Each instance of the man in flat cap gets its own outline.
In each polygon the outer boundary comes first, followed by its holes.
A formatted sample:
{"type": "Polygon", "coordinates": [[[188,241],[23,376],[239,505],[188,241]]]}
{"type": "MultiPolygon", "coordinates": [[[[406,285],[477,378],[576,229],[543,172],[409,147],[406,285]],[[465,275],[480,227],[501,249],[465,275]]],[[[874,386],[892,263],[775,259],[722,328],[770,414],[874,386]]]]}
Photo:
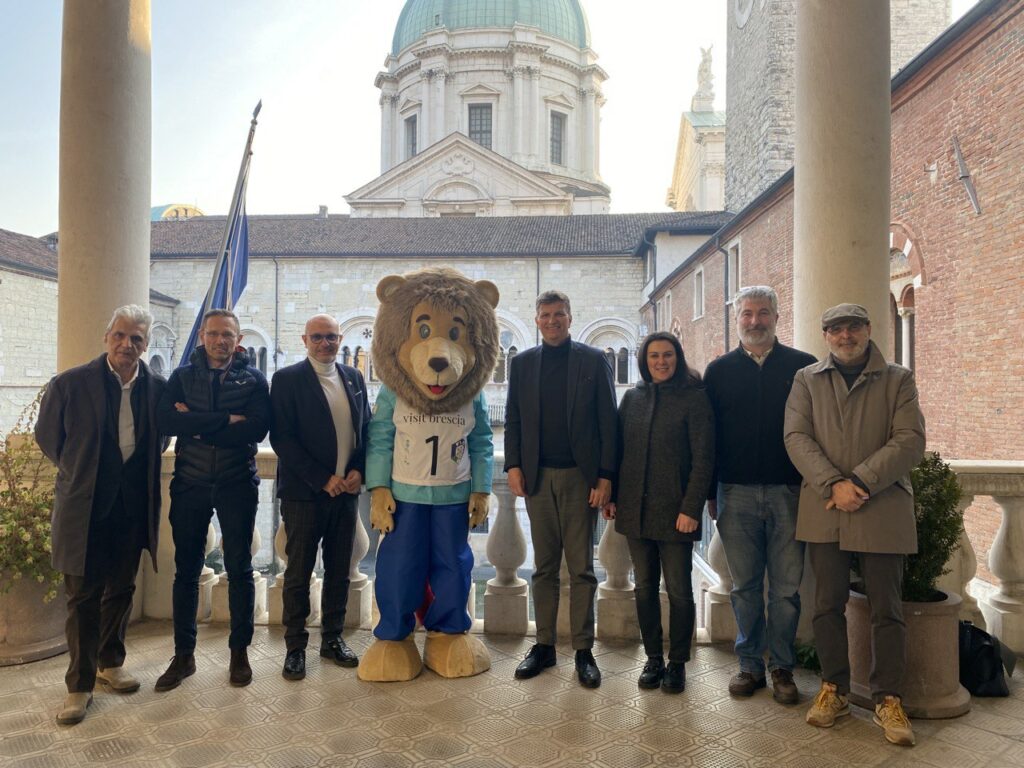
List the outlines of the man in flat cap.
{"type": "Polygon", "coordinates": [[[925,428],[912,371],[886,361],[871,338],[871,326],[865,307],[842,303],[823,312],[822,331],[831,353],[826,359],[797,372],[787,403],[784,429],[787,452],[804,479],[798,508],[797,539],[806,542],[816,587],[813,621],[815,641],[822,667],[822,686],[805,719],[819,728],[832,726],[838,717],[849,714],[850,671],[845,612],[849,591],[849,575],[853,558],[857,557],[871,611],[873,660],[870,678],[876,723],[891,744],[912,745],[915,738],[899,697],[907,654],[901,595],[904,557],[918,550],[910,470],[921,460],[925,446],[925,428]]]}

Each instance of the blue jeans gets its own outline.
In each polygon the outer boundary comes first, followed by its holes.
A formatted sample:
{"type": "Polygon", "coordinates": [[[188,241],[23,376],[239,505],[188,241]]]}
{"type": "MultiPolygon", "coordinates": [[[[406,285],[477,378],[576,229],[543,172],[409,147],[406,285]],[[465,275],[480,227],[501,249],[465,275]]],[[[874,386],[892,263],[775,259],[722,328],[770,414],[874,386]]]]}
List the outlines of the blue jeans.
{"type": "Polygon", "coordinates": [[[794,644],[800,613],[799,587],[803,573],[804,544],[795,539],[799,486],[775,485],[719,484],[717,526],[726,554],[734,583],[731,594],[731,600],[738,627],[735,649],[742,670],[762,678],[765,673],[764,652],[769,651],[769,669],[792,670],[796,662],[794,644]],[[766,570],[768,577],[768,602],[766,618],[764,599],[764,581],[766,570]]]}
{"type": "Polygon", "coordinates": [[[212,516],[216,509],[223,539],[224,564],[228,577],[228,599],[230,615],[229,647],[233,649],[246,648],[251,642],[253,634],[255,592],[250,551],[258,503],[258,489],[247,482],[224,487],[207,488],[195,487],[172,492],[169,517],[174,541],[176,569],[172,592],[175,654],[180,655],[193,653],[196,646],[199,575],[203,566],[207,533],[212,516]]]}

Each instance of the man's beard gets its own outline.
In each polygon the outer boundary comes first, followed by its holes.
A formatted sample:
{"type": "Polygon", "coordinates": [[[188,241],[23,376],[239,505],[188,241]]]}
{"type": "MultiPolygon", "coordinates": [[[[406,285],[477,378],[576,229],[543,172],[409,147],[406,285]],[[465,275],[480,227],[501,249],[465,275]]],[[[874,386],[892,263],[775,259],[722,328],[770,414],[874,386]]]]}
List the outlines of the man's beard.
{"type": "Polygon", "coordinates": [[[773,333],[767,329],[763,328],[761,329],[743,329],[739,330],[739,335],[742,342],[748,345],[760,345],[772,340],[773,333]]]}

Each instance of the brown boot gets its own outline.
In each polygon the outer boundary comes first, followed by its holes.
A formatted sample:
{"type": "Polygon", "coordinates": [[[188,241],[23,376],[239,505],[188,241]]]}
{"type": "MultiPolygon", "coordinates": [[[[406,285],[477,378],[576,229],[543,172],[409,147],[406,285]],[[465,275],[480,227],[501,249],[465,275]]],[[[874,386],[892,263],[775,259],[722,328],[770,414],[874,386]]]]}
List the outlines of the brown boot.
{"type": "Polygon", "coordinates": [[[231,649],[231,657],[229,669],[229,680],[231,685],[237,687],[242,687],[248,685],[252,679],[252,671],[247,656],[247,650],[244,646],[243,648],[231,649]]]}
{"type": "Polygon", "coordinates": [[[793,678],[792,672],[788,669],[778,668],[771,671],[773,695],[774,700],[782,704],[789,705],[798,703],[799,699],[799,692],[793,678]]]}

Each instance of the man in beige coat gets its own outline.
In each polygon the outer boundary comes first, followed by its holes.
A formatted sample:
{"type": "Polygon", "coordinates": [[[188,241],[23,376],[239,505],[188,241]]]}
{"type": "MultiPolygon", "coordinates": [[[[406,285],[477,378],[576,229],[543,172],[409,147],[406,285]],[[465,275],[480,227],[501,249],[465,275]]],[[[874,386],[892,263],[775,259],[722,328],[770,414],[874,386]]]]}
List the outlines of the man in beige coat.
{"type": "Polygon", "coordinates": [[[913,495],[908,473],[922,458],[925,445],[925,428],[913,375],[907,368],[887,363],[872,340],[868,312],[860,305],[842,304],[827,310],[822,317],[823,334],[830,350],[828,358],[797,372],[787,403],[784,432],[787,453],[803,477],[796,536],[806,544],[817,585],[813,621],[815,640],[822,667],[822,687],[807,715],[807,723],[821,727],[833,726],[836,718],[850,713],[847,701],[850,679],[845,612],[851,564],[856,555],[871,609],[874,656],[870,679],[876,721],[892,744],[913,745],[913,731],[901,705],[900,694],[906,654],[901,592],[904,556],[917,551],[913,495]]]}

